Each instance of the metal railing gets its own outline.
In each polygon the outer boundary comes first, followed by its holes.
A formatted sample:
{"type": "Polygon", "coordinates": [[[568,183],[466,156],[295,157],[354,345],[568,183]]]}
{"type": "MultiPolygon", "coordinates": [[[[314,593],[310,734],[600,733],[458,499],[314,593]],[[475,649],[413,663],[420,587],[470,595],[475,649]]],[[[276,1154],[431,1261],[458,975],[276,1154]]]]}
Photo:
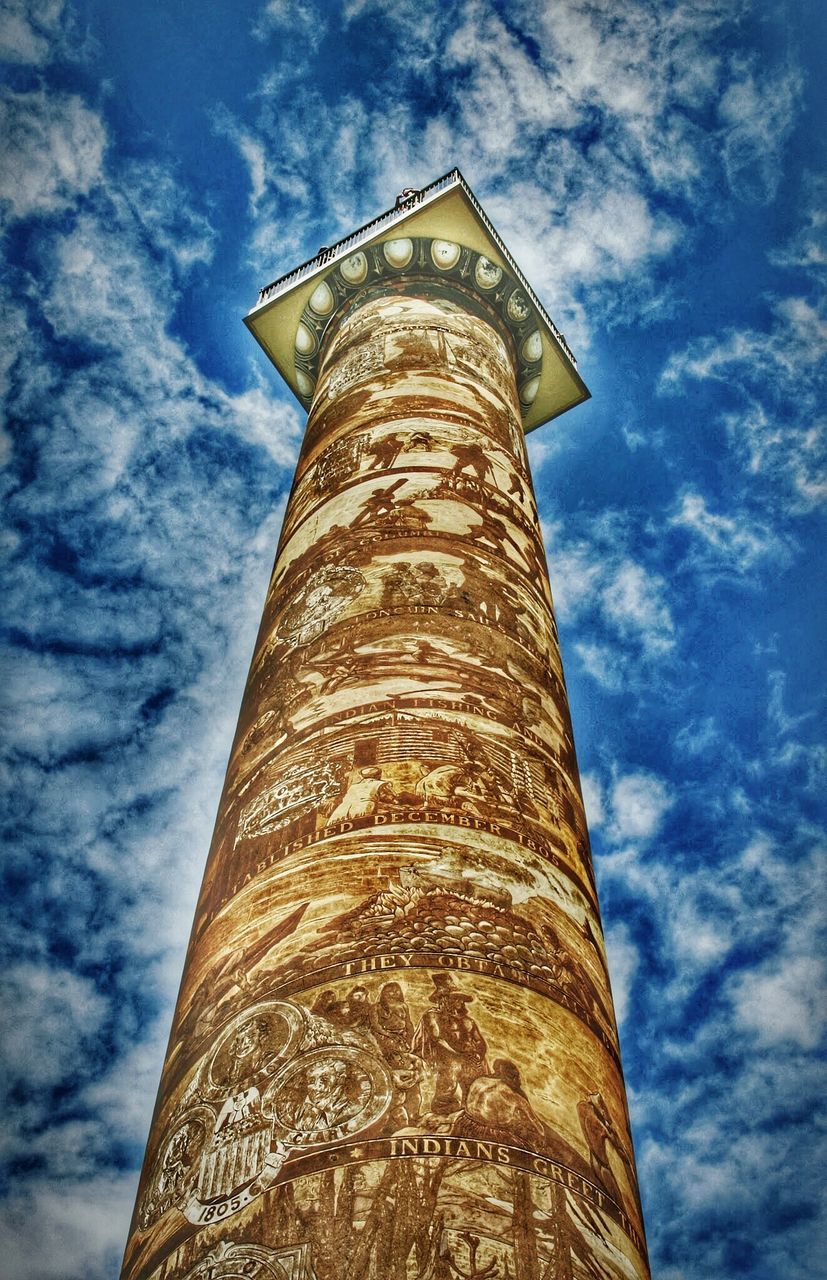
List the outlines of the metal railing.
{"type": "Polygon", "coordinates": [[[385,224],[389,225],[419,205],[426,202],[426,198],[436,195],[451,185],[466,185],[458,170],[453,170],[400,203],[392,210],[386,212],[372,220],[356,231],[329,247],[325,246],[313,257],[286,275],[266,286],[260,291],[257,306],[281,294],[321,267],[348,254],[352,250],[370,238],[385,224]]]}
{"type": "Polygon", "coordinates": [[[550,318],[504,243],[458,169],[454,168],[447,174],[406,198],[398,198],[395,208],[380,215],[332,246],[324,246],[313,258],[261,289],[253,311],[283,294],[324,266],[345,256],[374,236],[384,226],[390,227],[412,210],[426,203],[452,186],[461,187],[490,236],[502,254],[512,274],[519,283],[575,368],[577,361],[564,336],[550,318]]]}

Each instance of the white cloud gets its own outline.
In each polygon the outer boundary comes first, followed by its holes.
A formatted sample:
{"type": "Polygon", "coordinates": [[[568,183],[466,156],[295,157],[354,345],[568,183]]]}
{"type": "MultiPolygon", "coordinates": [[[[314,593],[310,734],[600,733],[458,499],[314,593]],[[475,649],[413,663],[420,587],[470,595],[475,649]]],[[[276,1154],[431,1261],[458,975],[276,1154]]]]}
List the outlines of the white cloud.
{"type": "Polygon", "coordinates": [[[667,600],[666,583],[662,578],[626,557],[617,565],[603,589],[602,602],[605,617],[615,624],[621,635],[634,635],[641,643],[645,651],[654,655],[668,651],[674,644],[674,624],[667,600]]]}
{"type": "MultiPolygon", "coordinates": [[[[140,1146],[144,1143],[148,1132],[168,1039],[167,1015],[142,1029],[143,1035],[110,1068],[83,1090],[79,1100],[82,1106],[87,1107],[110,1136],[115,1136],[119,1141],[140,1146]],[[124,1089],[124,1081],[129,1081],[130,1088],[124,1089]]],[[[180,968],[176,974],[176,982],[180,977],[180,968]]]]}
{"type": "Polygon", "coordinates": [[[674,743],[677,750],[690,756],[698,756],[707,753],[718,745],[721,739],[721,733],[713,716],[706,716],[700,719],[691,720],[684,725],[675,736],[674,743]]]}
{"type": "MultiPolygon", "coordinates": [[[[204,424],[234,432],[262,447],[281,465],[293,460],[299,437],[299,410],[271,401],[258,386],[233,395],[203,376],[178,339],[170,336],[167,328],[177,296],[169,268],[141,248],[143,234],[157,235],[156,245],[164,247],[170,232],[155,212],[140,226],[127,203],[114,194],[107,210],[82,214],[68,233],[55,237],[52,248],[49,287],[38,303],[58,336],[97,343],[107,354],[105,389],[96,365],[70,379],[60,396],[75,435],[74,445],[89,462],[80,476],[75,455],[59,460],[52,452],[57,444],[44,438],[45,457],[57,468],[66,463],[75,473],[75,483],[88,493],[112,488],[145,437],[144,413],[173,438],[182,438],[204,424]]],[[[64,496],[50,474],[42,492],[62,503],[64,496]]],[[[195,243],[202,242],[197,218],[185,218],[195,229],[195,243]]],[[[118,490],[117,502],[129,502],[128,491],[118,490]]],[[[187,260],[193,260],[194,248],[187,251],[187,260]]]]}
{"type": "Polygon", "coordinates": [[[253,25],[253,34],[260,40],[265,41],[275,31],[281,36],[300,40],[306,49],[315,50],[325,35],[328,26],[323,9],[309,0],[267,0],[253,25]]]}
{"type": "Polygon", "coordinates": [[[623,1024],[629,1011],[630,998],[634,980],[640,964],[640,956],[629,929],[625,924],[619,923],[607,929],[605,937],[613,1001],[618,1023],[623,1024]]]}
{"type": "Polygon", "coordinates": [[[649,840],[657,833],[664,817],[674,802],[674,798],[665,782],[654,774],[639,771],[619,776],[615,779],[611,789],[610,800],[612,816],[611,831],[616,841],[635,840],[649,840]]]}
{"type": "MultiPolygon", "coordinates": [[[[684,881],[681,893],[672,899],[668,924],[668,934],[673,955],[684,970],[689,963],[695,972],[706,971],[717,966],[732,949],[734,931],[731,921],[719,912],[711,912],[709,908],[710,886],[702,875],[689,882],[684,881]]],[[[722,893],[723,901],[729,895],[722,893]]]]}
{"type": "Polygon", "coordinates": [[[788,551],[788,545],[764,523],[751,520],[743,510],[731,515],[711,511],[703,494],[684,488],[679,497],[669,521],[672,526],[686,528],[696,540],[694,567],[700,572],[706,574],[723,571],[741,575],[746,573],[760,560],[768,557],[777,559],[785,557],[788,551]]]}
{"type": "MultiPolygon", "coordinates": [[[[823,1070],[812,1050],[823,1027],[824,1001],[821,955],[823,855],[807,851],[808,831],[786,832],[782,846],[758,828],[742,847],[730,839],[740,829],[722,825],[705,860],[673,840],[667,850],[640,851],[628,846],[600,859],[600,879],[617,911],[617,892],[635,921],[644,916],[646,945],[656,956],[658,982],[636,983],[636,1037],[645,1036],[646,1009],[658,1026],[657,1036],[637,1045],[627,1029],[624,1048],[642,1059],[636,1067],[648,1084],[631,1102],[639,1130],[638,1161],[649,1196],[648,1237],[660,1271],[690,1280],[732,1273],[732,1250],[754,1257],[802,1280],[819,1270],[825,1214],[805,1188],[818,1184],[822,1163],[823,1070]]],[[[714,787],[727,788],[723,779],[703,787],[704,800],[714,805],[714,787]]],[[[766,809],[773,821],[779,813],[774,795],[766,809]]],[[[639,948],[641,934],[634,927],[633,941],[639,948]]]]}
{"type": "Polygon", "coordinates": [[[754,64],[737,58],[734,63],[734,78],[720,98],[719,115],[725,129],[723,154],[726,172],[733,193],[741,200],[767,205],[775,196],[781,176],[782,150],[795,121],[803,78],[797,68],[762,74],[757,73],[754,64]]]}
{"type": "Polygon", "coordinates": [[[565,280],[568,288],[571,281],[588,280],[621,279],[648,260],[664,256],[673,248],[679,236],[678,228],[666,216],[654,214],[643,194],[631,188],[609,191],[595,201],[594,192],[588,192],[570,208],[568,225],[555,227],[545,251],[551,250],[556,270],[565,280]]]}
{"type": "MultiPolygon", "coordinates": [[[[812,509],[827,498],[823,412],[820,401],[823,384],[824,353],[827,348],[827,326],[819,311],[807,297],[793,296],[774,302],[772,325],[765,330],[729,328],[724,334],[695,339],[682,351],[671,356],[663,371],[659,385],[664,392],[677,394],[688,381],[725,383],[740,399],[742,408],[720,416],[735,453],[752,481],[764,481],[764,502],[773,515],[785,517],[812,509]]],[[[761,495],[753,492],[754,503],[761,495]]]]}
{"type": "Polygon", "coordinates": [[[86,195],[100,181],[106,138],[104,127],[98,115],[89,109],[77,95],[55,95],[40,91],[29,93],[7,92],[0,100],[0,207],[5,204],[8,215],[15,219],[58,212],[71,206],[79,196],[86,195]]]}
{"type": "Polygon", "coordinates": [[[6,1088],[25,1088],[36,1091],[76,1076],[78,1065],[89,1053],[88,1040],[99,1031],[107,1011],[106,1000],[95,990],[94,983],[65,969],[23,962],[6,970],[2,979],[4,1017],[5,1025],[1,1054],[6,1088]]]}
{"type": "Polygon", "coordinates": [[[55,56],[61,30],[64,7],[63,0],[5,0],[0,12],[0,59],[12,63],[41,65],[55,56]]]}
{"type": "Polygon", "coordinates": [[[665,390],[678,390],[685,379],[730,381],[737,380],[747,384],[754,374],[765,375],[768,370],[787,387],[796,386],[804,370],[811,371],[821,362],[824,353],[827,328],[819,313],[807,298],[794,296],[775,302],[773,309],[776,323],[766,331],[729,329],[723,334],[696,339],[682,352],[671,357],[662,375],[662,384],[665,390]]]}
{"type": "Polygon", "coordinates": [[[544,531],[556,614],[562,626],[577,624],[579,638],[572,645],[585,671],[609,693],[639,687],[647,668],[670,659],[679,637],[670,604],[670,589],[666,579],[631,549],[635,531],[632,516],[608,511],[596,519],[579,521],[570,531],[551,521],[544,531]]]}
{"type": "Polygon", "coordinates": [[[0,1243],[6,1274],[17,1280],[65,1280],[71,1276],[105,1277],[116,1274],[119,1269],[134,1200],[134,1178],[127,1174],[114,1173],[108,1176],[58,1182],[30,1179],[15,1188],[0,1209],[0,1243]]]}
{"type": "MultiPolygon", "coordinates": [[[[809,1033],[818,1038],[820,1019],[806,1016],[815,1004],[824,1003],[816,979],[821,983],[820,942],[825,925],[821,888],[825,869],[825,855],[818,846],[804,853],[782,854],[764,832],[758,830],[743,849],[728,849],[727,823],[710,843],[714,869],[695,859],[693,851],[671,841],[667,852],[651,842],[673,797],[656,787],[654,793],[633,774],[632,785],[621,801],[619,824],[616,809],[606,831],[617,847],[599,858],[601,884],[621,887],[638,912],[644,911],[656,933],[662,978],[661,994],[677,1008],[687,1007],[703,978],[721,982],[721,995],[709,1013],[708,1034],[714,1039],[717,1023],[737,1011],[740,1024],[769,1045],[775,1027],[779,1038],[798,1035],[801,1046],[809,1033]],[[790,1026],[777,1014],[785,992],[805,970],[811,974],[799,1000],[789,1003],[790,1026]]],[[[726,812],[715,800],[713,787],[704,788],[707,803],[726,812]]],[[[794,843],[811,845],[811,835],[803,830],[794,843]]]]}
{"type": "MultiPolygon", "coordinates": [[[[18,728],[11,812],[22,851],[11,870],[27,888],[27,918],[12,921],[9,944],[32,958],[11,968],[28,1000],[9,1043],[10,1067],[21,1075],[38,1014],[56,1052],[23,1105],[7,1115],[4,1154],[28,1162],[0,1212],[0,1248],[16,1280],[116,1274],[135,1181],[112,1172],[112,1144],[142,1144],[215,805],[283,502],[285,473],[298,445],[299,413],[256,382],[230,392],[198,368],[175,324],[187,272],[209,261],[217,242],[205,205],[192,206],[184,173],[107,154],[101,120],[73,95],[10,95],[16,120],[8,154],[33,172],[6,197],[10,216],[63,215],[34,232],[0,355],[0,379],[15,417],[27,420],[24,471],[9,466],[12,559],[3,610],[26,652],[1,684],[18,728]],[[42,1097],[67,1063],[87,1072],[67,1105],[42,1097]],[[45,939],[77,955],[75,974],[45,964],[45,939]]],[[[794,821],[806,720],[776,677],[768,706],[759,696],[749,760],[714,702],[695,697],[683,622],[699,575],[755,568],[787,547],[786,513],[818,501],[816,366],[825,336],[807,287],[776,303],[769,325],[732,328],[677,352],[665,389],[729,388],[731,411],[719,421],[742,472],[743,492],[728,479],[720,493],[675,467],[686,487],[650,524],[638,509],[594,519],[572,499],[551,559],[560,621],[578,623],[575,653],[605,691],[647,693],[621,724],[599,719],[600,760],[618,732],[641,753],[583,777],[589,817],[609,848],[600,865],[616,1003],[622,1016],[634,990],[637,1047],[629,1036],[646,1139],[639,1150],[660,1198],[648,1224],[666,1279],[732,1275],[726,1247],[753,1247],[769,1195],[787,1218],[760,1239],[767,1274],[815,1275],[819,1256],[794,1219],[815,1172],[808,1126],[822,1089],[807,1063],[816,860],[801,853],[794,821]],[[676,542],[693,547],[673,575],[676,542]],[[666,820],[679,795],[682,822],[666,820]]],[[[777,182],[778,145],[796,109],[794,80],[777,80],[728,55],[742,0],[681,0],[673,5],[514,2],[502,18],[488,4],[353,0],[342,13],[386,53],[369,85],[335,98],[337,78],[314,93],[308,58],[333,10],[301,0],[270,0],[256,32],[271,43],[273,69],[224,128],[249,174],[251,228],[239,228],[238,249],[274,275],[391,203],[401,186],[421,184],[458,162],[577,349],[608,320],[644,321],[677,305],[662,270],[722,216],[720,150],[742,195],[762,201],[777,182]],[[759,120],[758,99],[776,84],[782,98],[759,120]]],[[[60,5],[13,5],[30,26],[15,38],[19,55],[44,60],[48,24],[60,5]]],[[[813,211],[782,265],[810,270],[820,262],[813,211]]]]}
{"type": "Polygon", "coordinates": [[[768,679],[770,693],[768,707],[768,720],[779,735],[785,736],[796,730],[803,724],[817,716],[817,710],[811,707],[807,711],[795,716],[789,715],[784,706],[784,698],[787,680],[786,674],[781,670],[777,670],[769,672],[768,679]]]}
{"type": "Polygon", "coordinates": [[[585,773],[580,776],[581,787],[588,825],[590,829],[595,829],[605,821],[603,790],[599,777],[593,773],[585,773]]]}
{"type": "MultiPolygon", "coordinates": [[[[734,94],[718,132],[693,123],[697,112],[712,108],[737,83],[745,94],[747,71],[720,56],[719,31],[736,15],[738,4],[685,4],[676,9],[629,3],[620,13],[574,2],[556,4],[551,12],[530,4],[511,5],[507,21],[481,0],[470,0],[450,8],[421,3],[380,4],[362,0],[343,9],[345,23],[373,16],[392,55],[394,93],[375,105],[369,97],[343,96],[332,103],[306,83],[293,85],[289,58],[260,84],[261,115],[256,127],[224,119],[249,168],[256,224],[251,244],[258,255],[278,243],[285,268],[318,249],[318,243],[290,239],[297,220],[328,244],[390,204],[402,186],[420,186],[457,164],[466,174],[520,263],[577,349],[585,347],[596,318],[648,319],[673,306],[668,290],[653,287],[655,269],[693,231],[673,199],[668,212],[656,193],[714,203],[715,172],[724,135],[733,128],[734,94]],[[337,182],[325,189],[308,178],[335,155],[337,182]],[[439,101],[423,121],[416,104],[420,92],[439,101]]],[[[317,34],[318,14],[305,4],[284,1],[264,6],[261,29],[317,34]]]]}
{"type": "Polygon", "coordinates": [[[772,249],[769,254],[770,261],[779,266],[798,269],[813,275],[819,274],[827,263],[827,180],[821,173],[805,175],[804,194],[798,205],[800,226],[785,245],[772,249]]]}
{"type": "Polygon", "coordinates": [[[127,166],[120,183],[124,195],[136,217],[143,225],[156,249],[173,262],[178,269],[185,272],[197,264],[210,263],[215,245],[215,232],[207,217],[195,210],[184,194],[182,177],[161,164],[144,160],[140,163],[127,166]]]}
{"type": "Polygon", "coordinates": [[[247,170],[250,186],[249,206],[251,214],[255,215],[267,188],[268,180],[268,156],[263,142],[255,137],[250,131],[243,128],[224,110],[215,112],[214,126],[217,133],[230,139],[237,148],[247,170]]]}
{"type": "Polygon", "coordinates": [[[12,873],[30,887],[20,906],[37,914],[37,930],[15,916],[7,944],[33,958],[4,972],[14,1016],[4,1046],[6,1075],[26,1090],[26,1102],[8,1113],[4,1154],[29,1161],[28,1190],[18,1189],[0,1213],[5,1263],[19,1277],[114,1274],[124,1239],[135,1179],[93,1177],[113,1160],[113,1142],[142,1142],[163,1053],[154,1004],[168,1012],[173,1002],[220,784],[277,532],[287,474],[298,444],[299,412],[254,384],[232,393],[203,373],[172,328],[182,275],[213,252],[213,230],[180,189],[176,174],[157,165],[109,167],[102,124],[76,99],[39,93],[14,97],[15,111],[30,114],[15,136],[44,142],[31,153],[33,179],[15,192],[15,214],[69,212],[31,236],[30,269],[11,311],[0,375],[9,413],[28,428],[6,471],[8,516],[16,533],[4,586],[4,613],[18,647],[4,654],[3,693],[14,734],[7,739],[2,777],[15,770],[6,816],[16,829],[12,873]],[[97,143],[66,162],[55,154],[52,126],[68,146],[78,123],[97,143]],[[58,969],[31,952],[46,941],[72,950],[74,972],[58,969]],[[71,1113],[44,1091],[72,1083],[71,1113]],[[33,1212],[50,1242],[31,1241],[24,1220],[33,1212]]]}
{"type": "Polygon", "coordinates": [[[583,642],[575,642],[574,649],[585,671],[600,685],[609,692],[618,693],[632,680],[629,663],[624,655],[618,652],[615,646],[603,644],[583,642]]]}
{"type": "Polygon", "coordinates": [[[821,1041],[827,1022],[827,988],[823,961],[817,956],[797,955],[775,958],[759,968],[739,975],[732,984],[730,990],[736,1019],[742,1029],[754,1033],[760,1045],[771,1046],[790,1041],[805,1049],[815,1049],[821,1041]]]}
{"type": "Polygon", "coordinates": [[[561,619],[567,620],[576,618],[582,609],[589,607],[597,596],[598,587],[603,574],[603,565],[600,558],[586,542],[565,542],[557,529],[545,540],[549,551],[550,571],[557,615],[561,619]]]}

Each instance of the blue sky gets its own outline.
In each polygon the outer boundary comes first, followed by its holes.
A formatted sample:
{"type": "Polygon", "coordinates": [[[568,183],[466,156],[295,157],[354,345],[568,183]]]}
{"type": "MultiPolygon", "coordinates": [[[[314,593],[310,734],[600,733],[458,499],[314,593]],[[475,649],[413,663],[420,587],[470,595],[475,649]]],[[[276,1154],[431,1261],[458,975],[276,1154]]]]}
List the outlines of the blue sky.
{"type": "Polygon", "coordinates": [[[575,353],[594,399],[530,438],[609,945],[655,1280],[795,1280],[816,1275],[827,1250],[818,1190],[824,1090],[823,839],[823,355],[823,7],[812,0],[592,0],[457,0],[214,0],[7,0],[0,21],[5,71],[0,108],[0,210],[5,271],[0,367],[4,582],[5,949],[0,1254],[8,1280],[105,1280],[117,1273],[197,889],[302,425],[302,415],[240,323],[258,288],[391,205],[396,194],[459,166],[575,353]]]}

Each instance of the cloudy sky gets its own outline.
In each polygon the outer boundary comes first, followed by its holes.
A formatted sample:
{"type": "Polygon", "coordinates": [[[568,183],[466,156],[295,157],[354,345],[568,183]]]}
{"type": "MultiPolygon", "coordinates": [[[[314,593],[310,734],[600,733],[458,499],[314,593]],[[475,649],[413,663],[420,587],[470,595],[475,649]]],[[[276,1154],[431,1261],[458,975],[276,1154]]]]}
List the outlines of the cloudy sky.
{"type": "Polygon", "coordinates": [[[824,271],[823,6],[814,0],[5,0],[0,25],[6,69],[0,105],[0,218],[8,269],[2,291],[4,639],[5,945],[0,1257],[7,1280],[110,1280],[118,1269],[200,874],[304,417],[240,323],[258,288],[391,205],[396,194],[459,166],[577,356],[594,400],[534,434],[531,442],[611,956],[655,1280],[801,1280],[815,1276],[826,1250],[818,1192],[824,989],[820,926],[824,594],[820,277],[824,271]]]}

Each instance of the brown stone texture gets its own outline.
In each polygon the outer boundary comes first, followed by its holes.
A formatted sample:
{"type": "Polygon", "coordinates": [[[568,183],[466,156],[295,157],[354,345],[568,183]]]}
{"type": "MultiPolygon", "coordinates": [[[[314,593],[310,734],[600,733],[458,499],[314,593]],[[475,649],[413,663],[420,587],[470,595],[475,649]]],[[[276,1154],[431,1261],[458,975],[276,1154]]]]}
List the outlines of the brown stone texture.
{"type": "Polygon", "coordinates": [[[633,1280],[648,1274],[616,1029],[547,573],[527,461],[508,332],[473,303],[425,282],[356,299],[326,332],[316,390],[240,716],[190,946],[124,1266],[127,1280],[209,1280],[243,1276],[316,1280],[633,1280]]]}

